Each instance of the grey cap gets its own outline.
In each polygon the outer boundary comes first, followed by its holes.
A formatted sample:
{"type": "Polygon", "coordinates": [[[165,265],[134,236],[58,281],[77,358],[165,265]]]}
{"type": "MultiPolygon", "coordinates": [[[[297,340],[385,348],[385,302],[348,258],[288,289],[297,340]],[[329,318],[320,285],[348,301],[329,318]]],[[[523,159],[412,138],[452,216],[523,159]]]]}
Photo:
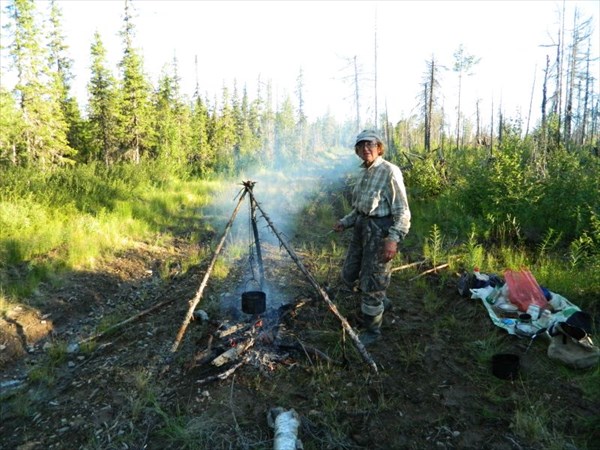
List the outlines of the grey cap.
{"type": "Polygon", "coordinates": [[[357,135],[355,145],[362,141],[373,141],[375,140],[379,142],[382,142],[380,137],[377,133],[376,131],[370,130],[363,130],[362,132],[357,135]]]}

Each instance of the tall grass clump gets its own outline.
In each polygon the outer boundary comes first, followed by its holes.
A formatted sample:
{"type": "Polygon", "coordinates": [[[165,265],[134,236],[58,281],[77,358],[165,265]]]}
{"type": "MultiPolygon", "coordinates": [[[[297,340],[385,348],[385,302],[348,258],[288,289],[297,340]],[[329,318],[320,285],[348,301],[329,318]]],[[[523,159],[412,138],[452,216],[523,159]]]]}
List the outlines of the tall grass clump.
{"type": "Polygon", "coordinates": [[[172,174],[154,162],[137,165],[124,164],[106,167],[101,164],[92,164],[56,169],[49,172],[17,167],[2,171],[0,178],[0,284],[5,299],[18,302],[29,296],[41,282],[50,281],[63,271],[90,268],[101,258],[127,248],[135,241],[152,239],[157,234],[175,234],[206,227],[195,214],[210,201],[211,194],[220,188],[219,183],[188,182],[172,178],[172,174]]]}

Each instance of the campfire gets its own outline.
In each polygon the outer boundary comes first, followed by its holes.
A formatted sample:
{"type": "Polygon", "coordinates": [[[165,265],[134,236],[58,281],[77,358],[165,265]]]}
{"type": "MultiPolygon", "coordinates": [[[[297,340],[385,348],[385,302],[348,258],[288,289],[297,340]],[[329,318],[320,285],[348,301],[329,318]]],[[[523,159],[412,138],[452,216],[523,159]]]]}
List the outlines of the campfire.
{"type": "Polygon", "coordinates": [[[290,356],[290,351],[300,351],[310,356],[315,356],[330,362],[335,362],[324,353],[301,342],[296,338],[288,336],[286,332],[285,321],[293,316],[299,308],[314,300],[312,299],[302,299],[293,304],[286,304],[276,309],[269,309],[263,314],[250,315],[242,320],[225,319],[215,324],[215,330],[209,335],[207,347],[194,355],[193,366],[206,366],[223,369],[220,373],[198,380],[197,384],[205,384],[213,381],[225,379],[243,365],[248,364],[263,372],[273,371],[277,365],[291,361],[290,356]]]}
{"type": "Polygon", "coordinates": [[[242,308],[249,316],[247,320],[236,323],[224,322],[218,325],[217,331],[210,336],[207,348],[201,351],[195,358],[196,364],[209,362],[212,366],[219,367],[230,365],[225,371],[198,381],[202,383],[226,378],[242,365],[251,362],[262,368],[267,367],[288,357],[274,350],[299,348],[306,353],[312,353],[331,360],[321,352],[300,343],[282,343],[282,319],[307,302],[300,301],[293,305],[284,305],[276,311],[269,311],[263,314],[265,308],[264,277],[264,270],[256,216],[259,211],[279,242],[327,305],[330,311],[335,315],[365,361],[375,373],[379,370],[346,318],[342,316],[326,292],[308,271],[256,199],[253,192],[255,182],[245,181],[239,195],[239,199],[220,241],[217,246],[206,273],[194,298],[189,303],[189,308],[171,349],[173,353],[177,351],[180,343],[201,299],[213,267],[223,246],[244,198],[248,195],[250,202],[250,213],[254,243],[254,250],[258,267],[258,279],[253,278],[260,290],[254,291],[247,291],[242,294],[242,308]]]}

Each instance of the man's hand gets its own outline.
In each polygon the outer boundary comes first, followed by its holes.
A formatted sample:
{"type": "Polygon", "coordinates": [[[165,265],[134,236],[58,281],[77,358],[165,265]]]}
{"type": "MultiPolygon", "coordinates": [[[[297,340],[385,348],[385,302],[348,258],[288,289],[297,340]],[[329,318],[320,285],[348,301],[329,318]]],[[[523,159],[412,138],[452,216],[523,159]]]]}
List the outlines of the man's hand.
{"type": "Polygon", "coordinates": [[[341,221],[337,221],[333,226],[333,230],[337,232],[340,232],[344,230],[345,228],[341,221]]]}
{"type": "Polygon", "coordinates": [[[384,241],[383,254],[383,258],[384,262],[388,262],[392,260],[395,256],[397,252],[397,245],[396,241],[385,239],[384,241]]]}

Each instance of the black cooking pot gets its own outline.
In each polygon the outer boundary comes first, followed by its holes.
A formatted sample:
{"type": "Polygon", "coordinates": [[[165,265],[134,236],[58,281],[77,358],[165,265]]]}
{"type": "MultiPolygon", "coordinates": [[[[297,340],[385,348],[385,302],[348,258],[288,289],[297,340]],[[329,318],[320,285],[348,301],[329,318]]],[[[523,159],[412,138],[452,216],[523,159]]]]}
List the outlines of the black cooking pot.
{"type": "Polygon", "coordinates": [[[261,291],[248,291],[242,293],[242,311],[247,314],[260,314],[264,312],[266,308],[266,296],[265,292],[261,291]]]}
{"type": "Polygon", "coordinates": [[[517,378],[519,372],[520,362],[520,357],[515,354],[511,354],[504,353],[493,355],[492,360],[492,373],[497,377],[502,379],[513,380],[517,378]]]}

